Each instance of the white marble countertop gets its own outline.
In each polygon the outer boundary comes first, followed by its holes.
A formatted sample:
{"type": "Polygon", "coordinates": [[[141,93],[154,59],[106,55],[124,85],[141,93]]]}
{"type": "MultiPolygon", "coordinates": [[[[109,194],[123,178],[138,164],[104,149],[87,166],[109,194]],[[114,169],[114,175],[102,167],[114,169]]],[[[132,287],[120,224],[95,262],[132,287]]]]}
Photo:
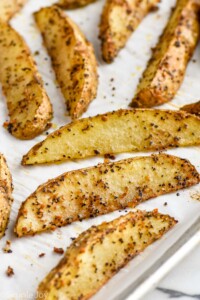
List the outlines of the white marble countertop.
{"type": "Polygon", "coordinates": [[[186,300],[191,299],[200,299],[200,240],[199,244],[172,270],[168,274],[158,285],[155,289],[143,297],[143,300],[154,300],[177,299],[186,300]]]}

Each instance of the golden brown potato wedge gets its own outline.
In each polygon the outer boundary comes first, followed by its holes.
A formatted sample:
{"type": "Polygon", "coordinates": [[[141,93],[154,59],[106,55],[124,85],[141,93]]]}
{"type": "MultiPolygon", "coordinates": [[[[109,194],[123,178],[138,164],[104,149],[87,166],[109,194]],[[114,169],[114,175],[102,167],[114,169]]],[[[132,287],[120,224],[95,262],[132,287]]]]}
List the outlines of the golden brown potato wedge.
{"type": "Polygon", "coordinates": [[[186,105],[182,107],[181,106],[181,110],[183,110],[189,113],[194,114],[200,117],[200,101],[198,101],[198,102],[186,105]]]}
{"type": "Polygon", "coordinates": [[[138,211],[134,213],[131,212],[110,222],[105,222],[98,226],[93,226],[76,238],[66,252],[64,257],[60,262],[47,276],[40,284],[38,290],[38,295],[44,296],[36,299],[43,299],[41,300],[64,299],[72,300],[79,299],[88,299],[93,295],[111,278],[134,257],[155,241],[159,239],[178,222],[168,215],[159,214],[156,210],[152,212],[138,211]]]}
{"type": "Polygon", "coordinates": [[[128,207],[134,207],[140,203],[151,198],[187,187],[198,183],[200,179],[198,172],[195,169],[188,161],[177,157],[164,154],[133,158],[112,163],[99,165],[95,167],[68,172],[42,185],[31,195],[27,199],[21,206],[15,228],[15,231],[18,236],[28,235],[47,230],[51,230],[64,225],[69,224],[75,221],[97,216],[128,207]]]}
{"type": "Polygon", "coordinates": [[[137,109],[133,110],[121,110],[89,118],[81,119],[66,125],[51,134],[42,142],[34,146],[23,158],[22,164],[27,165],[43,163],[49,163],[66,160],[89,157],[91,156],[134,151],[142,151],[159,150],[172,147],[178,147],[196,145],[200,145],[200,118],[181,111],[157,110],[143,109],[137,109]]]}
{"type": "Polygon", "coordinates": [[[97,0],[58,0],[60,1],[56,2],[56,5],[64,9],[74,9],[86,6],[90,4],[91,3],[95,2],[97,0]]]}
{"type": "Polygon", "coordinates": [[[134,107],[150,107],[160,105],[171,100],[175,95],[179,88],[184,78],[187,65],[193,53],[199,39],[199,24],[198,20],[199,16],[199,9],[200,5],[198,1],[194,0],[177,0],[177,4],[165,29],[158,43],[153,52],[152,58],[150,60],[137,88],[136,95],[132,101],[131,105],[134,107]]]}
{"type": "Polygon", "coordinates": [[[100,24],[100,32],[99,36],[101,40],[102,44],[102,54],[103,58],[107,63],[111,63],[117,55],[120,49],[124,47],[128,39],[132,33],[138,26],[146,15],[156,7],[160,0],[107,0],[103,9],[100,24]]]}
{"type": "Polygon", "coordinates": [[[19,11],[26,2],[26,0],[0,0],[0,20],[5,22],[9,21],[12,16],[19,11]]]}
{"type": "Polygon", "coordinates": [[[11,209],[12,201],[13,203],[12,192],[12,178],[5,159],[3,155],[1,153],[0,156],[0,239],[5,233],[5,232],[9,219],[11,209]]]}
{"type": "Polygon", "coordinates": [[[77,25],[58,8],[54,6],[42,8],[42,9],[34,14],[36,22],[43,36],[44,42],[51,57],[54,70],[59,84],[66,101],[67,107],[72,118],[78,118],[85,111],[92,100],[96,97],[98,81],[97,70],[97,64],[92,45],[88,42],[77,25]]]}
{"type": "Polygon", "coordinates": [[[10,133],[14,136],[20,139],[30,139],[35,137],[49,127],[49,122],[52,117],[52,108],[48,97],[43,87],[42,81],[28,48],[25,42],[19,34],[8,24],[0,21],[0,81],[2,84],[3,91],[6,97],[8,110],[9,111],[10,121],[5,123],[5,125],[10,133]]]}

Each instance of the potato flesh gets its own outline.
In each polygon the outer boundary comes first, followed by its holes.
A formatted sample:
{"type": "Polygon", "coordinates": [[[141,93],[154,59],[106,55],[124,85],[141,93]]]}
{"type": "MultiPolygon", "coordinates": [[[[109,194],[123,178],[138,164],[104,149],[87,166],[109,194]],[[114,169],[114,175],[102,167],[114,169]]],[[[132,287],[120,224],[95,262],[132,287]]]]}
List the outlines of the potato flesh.
{"type": "Polygon", "coordinates": [[[24,165],[53,162],[71,159],[83,158],[98,155],[136,151],[142,151],[161,150],[166,148],[196,145],[200,145],[200,118],[191,115],[181,111],[169,111],[142,109],[134,110],[121,110],[89,118],[78,120],[65,126],[51,134],[42,142],[34,146],[24,157],[22,162],[24,165]]]}
{"type": "Polygon", "coordinates": [[[78,118],[87,108],[89,104],[96,96],[98,80],[97,77],[97,64],[92,45],[87,41],[80,30],[77,25],[58,8],[54,6],[41,9],[39,12],[35,13],[35,20],[42,34],[46,46],[52,60],[52,65],[55,71],[56,77],[66,101],[67,107],[72,118],[78,118]]]}
{"type": "Polygon", "coordinates": [[[120,49],[124,47],[128,39],[132,33],[138,26],[144,17],[155,7],[159,0],[128,0],[124,1],[114,0],[107,0],[102,13],[100,25],[100,38],[102,41],[102,55],[104,60],[109,63],[116,57],[120,49]]]}
{"type": "Polygon", "coordinates": [[[7,22],[15,13],[19,11],[21,7],[25,4],[26,0],[1,0],[0,3],[0,20],[7,22]]]}
{"type": "Polygon", "coordinates": [[[200,117],[200,101],[198,101],[198,102],[186,105],[182,107],[181,106],[181,110],[183,110],[189,113],[194,114],[200,117]]]}
{"type": "Polygon", "coordinates": [[[77,238],[67,250],[65,256],[60,262],[47,276],[40,284],[38,290],[38,295],[43,295],[42,300],[59,299],[66,299],[70,300],[81,299],[87,300],[100,289],[107,281],[133,258],[156,240],[160,238],[178,222],[168,215],[161,215],[157,211],[149,212],[136,211],[138,212],[128,214],[112,221],[108,223],[103,223],[99,226],[95,226],[84,232],[77,238]]]}
{"type": "Polygon", "coordinates": [[[199,5],[193,0],[178,0],[174,11],[157,45],[153,51],[152,57],[150,60],[137,88],[136,95],[132,101],[132,107],[152,107],[169,101],[174,97],[180,86],[184,78],[187,65],[199,40],[199,26],[198,19],[199,5]]]}
{"type": "Polygon", "coordinates": [[[35,64],[31,56],[28,48],[21,36],[9,25],[0,21],[0,80],[2,84],[3,91],[6,97],[10,120],[6,126],[11,134],[20,139],[30,139],[36,136],[46,129],[49,125],[49,122],[52,116],[52,108],[49,100],[43,88],[41,78],[37,71],[35,64]]]}
{"type": "Polygon", "coordinates": [[[9,219],[11,207],[13,201],[12,194],[12,178],[5,159],[3,155],[1,153],[0,156],[0,238],[4,235],[9,219]]]}
{"type": "Polygon", "coordinates": [[[75,221],[97,216],[128,207],[134,207],[143,201],[164,194],[199,183],[199,174],[189,162],[180,158],[163,154],[146,157],[140,157],[121,161],[109,164],[104,164],[94,167],[66,173],[40,186],[22,205],[19,212],[17,222],[15,227],[15,231],[18,236],[28,235],[47,230],[51,230],[64,225],[69,224],[75,221]]]}
{"type": "Polygon", "coordinates": [[[95,0],[60,0],[55,4],[64,9],[72,9],[79,8],[85,6],[86,6],[91,3],[97,1],[95,0]]]}

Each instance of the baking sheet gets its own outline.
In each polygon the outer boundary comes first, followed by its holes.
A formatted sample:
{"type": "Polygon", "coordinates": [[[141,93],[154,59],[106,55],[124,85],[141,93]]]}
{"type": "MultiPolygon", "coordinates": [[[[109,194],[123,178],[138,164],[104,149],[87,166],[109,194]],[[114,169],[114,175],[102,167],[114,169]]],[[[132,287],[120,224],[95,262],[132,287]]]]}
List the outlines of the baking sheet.
{"type": "MultiPolygon", "coordinates": [[[[102,157],[70,162],[49,166],[21,167],[20,162],[22,157],[35,143],[45,139],[45,133],[31,141],[19,141],[12,136],[0,125],[0,151],[5,154],[13,176],[14,190],[14,202],[11,215],[11,219],[6,235],[0,242],[0,300],[29,300],[34,299],[38,284],[49,271],[57,264],[61,257],[53,252],[53,246],[65,248],[71,243],[71,239],[92,225],[113,219],[125,212],[117,212],[90,220],[75,223],[52,232],[30,237],[18,239],[13,235],[13,228],[21,202],[43,182],[70,170],[91,166],[103,161],[102,157]],[[2,249],[8,239],[12,242],[11,248],[13,253],[9,254],[3,253],[2,249]],[[5,274],[8,265],[14,268],[15,275],[9,279],[5,274]],[[39,253],[46,253],[44,257],[38,258],[39,253]]],[[[149,15],[130,39],[125,49],[121,51],[118,57],[113,64],[107,65],[102,61],[100,53],[100,44],[98,38],[98,24],[104,0],[101,0],[85,8],[67,12],[80,26],[87,37],[94,45],[99,65],[99,90],[97,99],[93,101],[84,117],[90,116],[122,108],[127,108],[129,103],[132,98],[139,79],[151,54],[151,49],[155,44],[168,18],[171,8],[174,4],[175,0],[163,0],[158,11],[149,15]]],[[[186,190],[159,197],[142,204],[136,208],[150,210],[158,208],[160,212],[169,214],[178,220],[179,224],[159,241],[149,247],[116,275],[93,299],[107,299],[124,298],[120,296],[127,287],[134,284],[152,266],[173,246],[198,219],[200,215],[200,202],[190,198],[195,193],[200,193],[198,185],[186,190]],[[168,205],[164,206],[165,201],[168,205]]],[[[45,83],[45,87],[52,102],[54,110],[53,128],[49,132],[70,121],[64,105],[64,100],[57,86],[48,55],[42,45],[42,40],[32,17],[32,12],[37,11],[40,7],[49,5],[55,2],[51,0],[29,0],[23,10],[12,20],[12,24],[25,38],[33,53],[39,51],[40,55],[34,56],[45,83]]],[[[172,102],[162,106],[162,108],[176,109],[185,104],[199,99],[200,91],[199,81],[200,75],[200,47],[198,47],[188,67],[184,82],[176,97],[172,102]]],[[[189,159],[200,172],[200,147],[169,150],[165,152],[189,159]]],[[[4,97],[0,94],[0,115],[1,125],[7,118],[7,112],[4,97]]],[[[145,153],[128,153],[115,156],[116,160],[141,155],[149,155],[145,153]]]]}

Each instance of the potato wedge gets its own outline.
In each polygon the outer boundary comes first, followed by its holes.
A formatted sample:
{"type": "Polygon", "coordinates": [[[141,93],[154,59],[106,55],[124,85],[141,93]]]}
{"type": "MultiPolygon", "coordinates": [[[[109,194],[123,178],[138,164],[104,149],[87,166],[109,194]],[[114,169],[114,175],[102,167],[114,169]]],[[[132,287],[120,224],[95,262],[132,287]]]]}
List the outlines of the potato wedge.
{"type": "Polygon", "coordinates": [[[74,9],[83,7],[88,5],[96,1],[97,0],[58,0],[60,1],[56,2],[56,5],[64,9],[74,9]]]}
{"type": "Polygon", "coordinates": [[[45,45],[51,57],[54,70],[59,84],[66,101],[66,104],[70,114],[73,119],[80,117],[83,112],[85,112],[91,101],[96,97],[98,81],[97,70],[97,64],[92,45],[86,39],[77,25],[58,8],[54,6],[42,8],[42,9],[34,14],[36,22],[42,34],[45,45]]]}
{"type": "Polygon", "coordinates": [[[99,165],[95,167],[65,173],[58,177],[38,187],[36,191],[28,197],[19,210],[15,231],[18,236],[28,235],[47,230],[51,230],[64,225],[69,224],[75,221],[97,216],[128,207],[134,207],[140,203],[151,198],[197,184],[200,180],[199,174],[191,164],[186,160],[177,157],[164,154],[133,158],[112,163],[99,165]]]}
{"type": "Polygon", "coordinates": [[[165,29],[158,43],[153,52],[152,58],[150,60],[137,88],[136,95],[132,101],[131,106],[134,107],[150,107],[160,105],[171,100],[175,95],[179,88],[184,78],[187,65],[193,53],[199,39],[199,25],[198,20],[200,3],[195,0],[177,0],[177,4],[165,29]]]}
{"type": "Polygon", "coordinates": [[[103,9],[100,24],[100,31],[99,36],[101,40],[102,56],[107,63],[111,63],[117,55],[120,50],[124,47],[128,39],[132,33],[138,26],[146,15],[156,7],[156,6],[161,0],[107,0],[103,9]]]}
{"type": "Polygon", "coordinates": [[[10,121],[5,123],[5,126],[12,135],[20,139],[31,139],[38,135],[50,126],[49,122],[52,117],[52,108],[48,97],[43,87],[42,81],[26,44],[20,35],[8,24],[0,21],[0,81],[2,84],[3,91],[6,97],[8,110],[9,111],[10,121]]]}
{"type": "Polygon", "coordinates": [[[5,22],[9,21],[12,16],[19,11],[26,2],[26,0],[1,0],[0,3],[0,20],[5,22]]]}
{"type": "Polygon", "coordinates": [[[200,101],[198,101],[198,102],[186,105],[182,107],[181,106],[181,110],[183,110],[189,113],[194,114],[200,117],[200,101]]]}
{"type": "Polygon", "coordinates": [[[111,278],[134,257],[155,241],[159,239],[178,222],[168,215],[159,214],[156,210],[152,212],[138,211],[134,213],[131,212],[110,222],[105,222],[98,226],[93,226],[76,238],[66,252],[64,257],[60,262],[47,276],[40,284],[38,290],[38,299],[46,300],[59,299],[66,299],[71,300],[80,299],[84,300],[88,299],[93,295],[111,278]],[[43,295],[42,299],[40,295],[43,295]]]}
{"type": "Polygon", "coordinates": [[[13,203],[12,192],[13,188],[12,187],[12,178],[5,159],[3,155],[1,153],[0,155],[0,239],[3,235],[4,236],[7,225],[9,221],[9,218],[11,209],[12,201],[13,203]]]}
{"type": "Polygon", "coordinates": [[[89,118],[81,119],[66,125],[51,134],[42,142],[37,144],[23,157],[22,164],[27,165],[45,163],[50,163],[65,160],[83,158],[98,155],[136,151],[162,150],[166,148],[196,145],[200,145],[200,118],[181,111],[157,110],[143,109],[137,109],[133,110],[121,110],[89,118]]]}

